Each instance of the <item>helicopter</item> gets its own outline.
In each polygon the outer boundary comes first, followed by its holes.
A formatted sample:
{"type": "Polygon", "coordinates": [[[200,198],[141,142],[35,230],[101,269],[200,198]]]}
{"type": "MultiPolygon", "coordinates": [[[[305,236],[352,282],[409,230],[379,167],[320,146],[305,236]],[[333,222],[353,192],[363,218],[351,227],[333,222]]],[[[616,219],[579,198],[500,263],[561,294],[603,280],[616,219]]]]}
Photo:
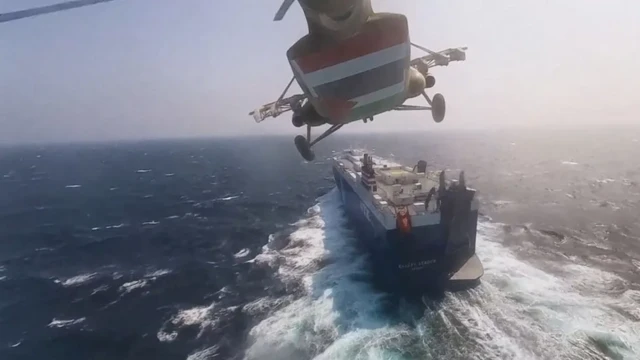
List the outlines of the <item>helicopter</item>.
{"type": "MultiPolygon", "coordinates": [[[[259,107],[249,113],[258,124],[270,117],[274,118],[285,112],[292,111],[292,124],[296,127],[306,126],[306,136],[298,135],[294,140],[297,150],[306,161],[312,161],[315,157],[312,147],[347,124],[361,120],[366,123],[373,120],[374,116],[394,110],[429,110],[435,123],[440,123],[445,117],[446,103],[442,94],[436,93],[431,99],[425,90],[435,86],[435,78],[429,70],[436,66],[448,66],[450,62],[466,60],[466,47],[451,48],[436,52],[411,42],[406,15],[401,14],[374,12],[370,0],[298,0],[308,24],[308,33],[292,45],[286,53],[293,76],[277,100],[259,107]],[[428,106],[405,105],[406,100],[421,95],[425,98],[428,106]],[[329,124],[329,128],[315,139],[311,140],[311,128],[329,124]],[[295,80],[304,93],[284,97],[295,80]],[[411,47],[417,48],[428,54],[411,60],[411,47]]],[[[284,0],[273,20],[281,21],[295,0],[284,0]]]]}

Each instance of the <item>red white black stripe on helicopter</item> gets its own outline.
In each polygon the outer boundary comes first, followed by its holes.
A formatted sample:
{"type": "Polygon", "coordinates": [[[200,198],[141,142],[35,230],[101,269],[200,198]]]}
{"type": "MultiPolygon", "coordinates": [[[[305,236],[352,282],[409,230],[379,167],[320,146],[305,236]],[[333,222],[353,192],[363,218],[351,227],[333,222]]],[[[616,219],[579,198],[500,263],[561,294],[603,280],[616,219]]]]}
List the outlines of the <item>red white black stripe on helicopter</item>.
{"type": "Polygon", "coordinates": [[[339,44],[331,49],[311,54],[291,61],[291,65],[297,76],[309,91],[313,97],[321,101],[328,100],[332,103],[330,107],[341,107],[354,108],[373,103],[397,95],[405,90],[405,72],[410,60],[410,46],[407,29],[400,26],[396,29],[374,27],[339,44]]]}

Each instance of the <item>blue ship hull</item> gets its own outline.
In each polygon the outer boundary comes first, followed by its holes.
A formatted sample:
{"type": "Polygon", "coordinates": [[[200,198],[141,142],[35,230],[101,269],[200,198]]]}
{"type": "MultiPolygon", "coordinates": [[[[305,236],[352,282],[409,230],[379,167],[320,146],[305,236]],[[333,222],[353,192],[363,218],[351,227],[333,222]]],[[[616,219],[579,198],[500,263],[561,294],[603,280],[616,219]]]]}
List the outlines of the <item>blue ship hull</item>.
{"type": "Polygon", "coordinates": [[[475,254],[475,248],[478,211],[469,209],[464,217],[453,224],[441,221],[432,225],[414,226],[410,234],[406,234],[397,229],[388,230],[375,216],[367,215],[367,205],[353,187],[353,183],[343,177],[342,173],[334,167],[333,172],[336,184],[348,217],[354,224],[359,238],[371,256],[374,274],[378,284],[391,292],[427,293],[444,291],[452,275],[475,254]],[[466,241],[450,241],[451,237],[464,237],[466,241]],[[452,243],[458,244],[452,247],[452,243]]]}

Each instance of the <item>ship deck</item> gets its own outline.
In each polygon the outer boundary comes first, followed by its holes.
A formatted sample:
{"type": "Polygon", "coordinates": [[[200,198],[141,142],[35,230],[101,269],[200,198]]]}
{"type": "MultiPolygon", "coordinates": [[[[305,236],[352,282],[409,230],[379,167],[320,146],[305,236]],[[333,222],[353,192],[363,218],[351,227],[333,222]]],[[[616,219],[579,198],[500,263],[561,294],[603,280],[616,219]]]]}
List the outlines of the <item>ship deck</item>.
{"type": "MultiPolygon", "coordinates": [[[[380,211],[395,216],[395,206],[405,206],[412,217],[438,214],[436,208],[435,195],[432,200],[425,208],[425,201],[430,190],[433,188],[437,190],[439,185],[439,171],[428,171],[425,173],[414,173],[413,168],[405,166],[383,158],[371,155],[373,162],[373,170],[378,174],[385,172],[401,175],[406,172],[412,174],[417,175],[417,181],[410,184],[387,184],[379,180],[378,176],[376,176],[376,191],[372,193],[372,201],[374,205],[380,211]],[[402,201],[400,204],[396,195],[395,197],[393,192],[402,194],[402,201]]],[[[338,167],[351,177],[354,182],[359,185],[361,178],[361,171],[362,163],[361,158],[364,152],[350,151],[335,157],[334,159],[338,167]]]]}

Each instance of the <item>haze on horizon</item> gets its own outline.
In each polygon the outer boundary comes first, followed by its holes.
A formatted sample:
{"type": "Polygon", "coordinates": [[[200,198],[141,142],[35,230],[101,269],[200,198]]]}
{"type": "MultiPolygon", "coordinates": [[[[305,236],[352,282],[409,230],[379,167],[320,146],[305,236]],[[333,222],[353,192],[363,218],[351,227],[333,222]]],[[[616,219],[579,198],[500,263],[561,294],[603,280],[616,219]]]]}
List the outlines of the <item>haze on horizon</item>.
{"type": "MultiPolygon", "coordinates": [[[[108,3],[0,24],[0,143],[47,142],[252,134],[299,134],[300,130],[292,127],[289,113],[257,125],[247,113],[261,104],[275,100],[292,76],[284,54],[290,45],[305,33],[306,27],[299,5],[295,4],[281,23],[271,21],[281,1],[191,0],[187,2],[168,0],[118,0],[108,3]]],[[[372,0],[375,10],[405,13],[409,17],[412,41],[435,50],[468,45],[467,61],[434,70],[437,80],[435,91],[443,93],[447,101],[447,116],[442,124],[435,124],[426,112],[393,112],[378,116],[372,124],[355,123],[344,128],[345,132],[428,131],[442,129],[549,125],[638,124],[640,112],[640,3],[629,0],[574,0],[561,2],[524,0],[466,1],[372,0]]],[[[55,3],[59,0],[1,0],[0,13],[55,3]]],[[[421,55],[420,50],[412,49],[412,57],[421,55]]]]}

